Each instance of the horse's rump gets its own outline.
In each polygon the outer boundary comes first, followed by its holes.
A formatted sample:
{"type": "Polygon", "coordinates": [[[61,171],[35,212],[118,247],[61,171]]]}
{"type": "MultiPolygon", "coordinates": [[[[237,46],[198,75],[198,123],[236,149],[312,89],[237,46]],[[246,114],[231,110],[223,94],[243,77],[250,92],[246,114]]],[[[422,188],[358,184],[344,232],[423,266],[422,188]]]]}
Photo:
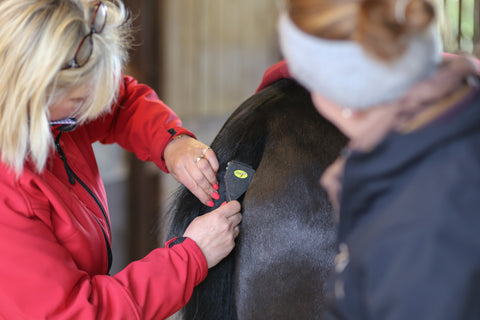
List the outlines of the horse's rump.
{"type": "MultiPolygon", "coordinates": [[[[339,131],[317,113],[312,104],[309,93],[291,79],[282,79],[254,95],[242,104],[228,119],[211,145],[221,163],[218,175],[221,199],[216,202],[216,207],[225,200],[225,186],[222,178],[228,161],[235,160],[247,163],[257,171],[248,191],[243,198],[243,219],[236,249],[218,265],[210,270],[206,280],[196,288],[191,300],[183,310],[184,319],[293,319],[317,319],[324,306],[323,284],[333,266],[335,233],[330,204],[318,181],[323,171],[336,157],[346,141],[339,131]]],[[[203,205],[187,190],[182,188],[170,213],[173,217],[170,235],[181,235],[188,224],[197,216],[212,210],[203,205]]]]}

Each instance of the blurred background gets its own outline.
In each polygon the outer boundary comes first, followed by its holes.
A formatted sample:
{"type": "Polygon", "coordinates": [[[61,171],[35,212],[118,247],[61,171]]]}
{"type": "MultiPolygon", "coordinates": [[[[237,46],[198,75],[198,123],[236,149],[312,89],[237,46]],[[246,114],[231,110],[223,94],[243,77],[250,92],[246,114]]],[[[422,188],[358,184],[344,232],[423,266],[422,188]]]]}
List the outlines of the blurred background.
{"type": "MultiPolygon", "coordinates": [[[[194,132],[199,140],[209,145],[232,111],[255,92],[265,70],[271,65],[281,60],[275,27],[278,11],[283,6],[280,0],[123,0],[134,18],[135,30],[135,40],[130,62],[125,72],[154,88],[160,98],[180,116],[184,126],[194,132]]],[[[105,145],[95,144],[95,150],[109,199],[109,206],[112,223],[114,256],[112,273],[116,273],[131,261],[142,257],[166,240],[165,230],[169,222],[165,212],[178,185],[170,176],[162,172],[150,163],[141,162],[115,145],[105,145]]],[[[455,53],[461,51],[472,53],[480,57],[480,0],[437,0],[444,43],[444,51],[455,53]]]]}

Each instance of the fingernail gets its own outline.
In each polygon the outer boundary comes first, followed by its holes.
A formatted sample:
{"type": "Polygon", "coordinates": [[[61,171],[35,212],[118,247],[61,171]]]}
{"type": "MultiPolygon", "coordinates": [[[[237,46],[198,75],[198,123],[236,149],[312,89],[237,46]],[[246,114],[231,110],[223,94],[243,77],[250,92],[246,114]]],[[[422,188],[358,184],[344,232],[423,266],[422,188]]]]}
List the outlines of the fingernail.
{"type": "Polygon", "coordinates": [[[224,201],[220,206],[220,207],[226,204],[228,202],[224,201]]]}
{"type": "Polygon", "coordinates": [[[218,193],[217,192],[213,192],[215,193],[211,193],[213,194],[211,195],[213,199],[218,200],[220,199],[220,197],[218,193]]]}
{"type": "Polygon", "coordinates": [[[219,190],[219,188],[218,184],[214,184],[213,187],[215,190],[219,190]]]}
{"type": "Polygon", "coordinates": [[[207,202],[207,206],[212,207],[214,206],[214,202],[211,200],[207,202]]]}

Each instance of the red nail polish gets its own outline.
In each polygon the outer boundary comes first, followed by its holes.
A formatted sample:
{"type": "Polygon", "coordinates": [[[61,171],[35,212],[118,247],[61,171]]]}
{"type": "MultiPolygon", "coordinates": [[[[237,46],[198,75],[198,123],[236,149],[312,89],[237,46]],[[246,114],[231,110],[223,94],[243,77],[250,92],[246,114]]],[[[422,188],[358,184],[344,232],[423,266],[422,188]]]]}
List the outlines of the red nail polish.
{"type": "Polygon", "coordinates": [[[214,202],[211,200],[207,202],[207,206],[212,207],[214,206],[214,202]]]}
{"type": "Polygon", "coordinates": [[[228,202],[224,201],[220,206],[220,207],[226,204],[228,202]]]}
{"type": "Polygon", "coordinates": [[[213,194],[211,195],[213,199],[218,200],[220,199],[220,195],[216,192],[213,192],[215,193],[211,193],[213,194]]]}
{"type": "Polygon", "coordinates": [[[218,184],[214,184],[213,187],[215,190],[219,190],[219,188],[218,184]]]}

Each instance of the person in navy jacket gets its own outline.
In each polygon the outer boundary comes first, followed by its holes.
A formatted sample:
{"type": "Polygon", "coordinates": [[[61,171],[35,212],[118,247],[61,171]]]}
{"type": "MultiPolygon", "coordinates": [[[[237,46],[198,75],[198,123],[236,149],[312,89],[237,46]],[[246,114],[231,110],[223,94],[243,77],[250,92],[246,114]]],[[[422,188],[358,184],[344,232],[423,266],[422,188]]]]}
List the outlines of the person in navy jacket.
{"type": "Polygon", "coordinates": [[[372,0],[350,1],[326,0],[289,0],[287,9],[281,14],[278,25],[281,45],[289,73],[311,92],[313,101],[318,111],[340,129],[351,140],[337,160],[326,171],[320,180],[337,210],[339,222],[338,231],[339,252],[335,260],[335,273],[328,288],[329,308],[324,317],[331,319],[361,319],[376,320],[411,319],[480,319],[480,209],[480,88],[477,62],[470,57],[441,55],[439,35],[434,24],[435,10],[428,0],[372,0]]]}

